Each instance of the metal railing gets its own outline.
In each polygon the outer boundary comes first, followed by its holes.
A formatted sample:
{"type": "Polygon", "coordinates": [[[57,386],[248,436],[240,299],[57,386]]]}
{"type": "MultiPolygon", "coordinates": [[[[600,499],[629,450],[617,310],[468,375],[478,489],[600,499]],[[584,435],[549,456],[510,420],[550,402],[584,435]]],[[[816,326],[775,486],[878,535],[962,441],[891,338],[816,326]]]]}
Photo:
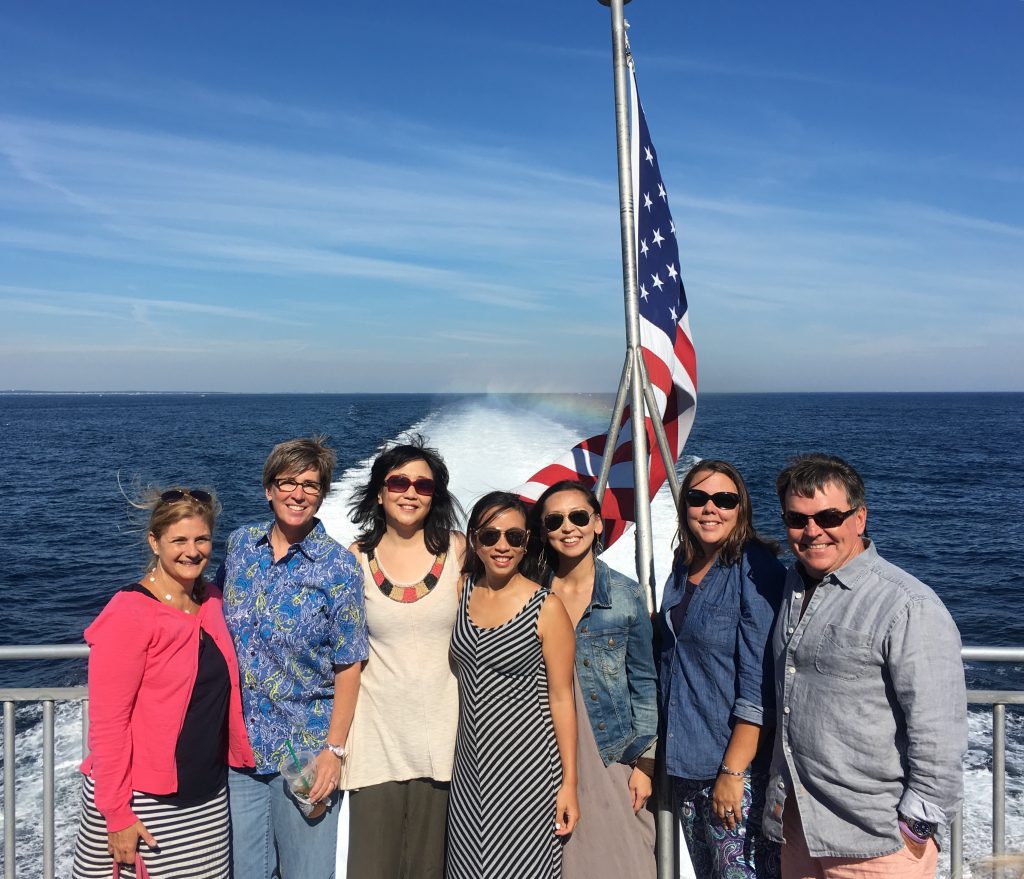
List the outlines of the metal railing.
{"type": "MultiPolygon", "coordinates": [[[[18,703],[37,702],[42,703],[42,877],[53,879],[55,871],[54,775],[55,704],[64,701],[80,701],[82,705],[82,753],[84,758],[87,748],[88,718],[87,691],[85,687],[64,687],[60,688],[0,688],[0,700],[3,704],[4,772],[4,879],[16,879],[16,788],[15,784],[16,728],[15,710],[18,703]]],[[[1024,705],[1024,690],[969,690],[967,704],[992,706],[992,853],[996,857],[1005,853],[1006,785],[1006,705],[1024,705]]],[[[88,657],[88,647],[84,645],[39,645],[35,646],[0,646],[0,661],[81,659],[88,657]]],[[[963,647],[961,656],[965,662],[1001,662],[1024,663],[1024,648],[963,647]]],[[[964,870],[963,857],[963,816],[959,812],[951,825],[950,856],[951,879],[962,879],[964,870]]]]}

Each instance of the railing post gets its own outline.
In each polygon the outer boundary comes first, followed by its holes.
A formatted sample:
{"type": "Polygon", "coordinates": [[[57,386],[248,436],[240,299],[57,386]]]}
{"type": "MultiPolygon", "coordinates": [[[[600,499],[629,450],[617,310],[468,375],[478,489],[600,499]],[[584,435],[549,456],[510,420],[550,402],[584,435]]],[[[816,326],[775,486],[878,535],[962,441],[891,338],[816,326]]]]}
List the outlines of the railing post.
{"type": "Polygon", "coordinates": [[[15,705],[13,701],[4,701],[3,710],[4,722],[4,879],[16,879],[15,761],[16,757],[15,749],[16,731],[15,705]]]}
{"type": "Polygon", "coordinates": [[[43,711],[43,806],[42,825],[43,843],[42,866],[44,879],[53,879],[55,872],[55,828],[54,765],[55,761],[54,748],[54,701],[47,700],[42,703],[43,711]]]}
{"type": "Polygon", "coordinates": [[[963,879],[963,810],[961,809],[956,814],[950,826],[950,879],[963,879]]]}
{"type": "Polygon", "coordinates": [[[1005,851],[1005,704],[995,702],[993,706],[992,755],[993,792],[992,851],[994,856],[1001,856],[1005,851]]]}

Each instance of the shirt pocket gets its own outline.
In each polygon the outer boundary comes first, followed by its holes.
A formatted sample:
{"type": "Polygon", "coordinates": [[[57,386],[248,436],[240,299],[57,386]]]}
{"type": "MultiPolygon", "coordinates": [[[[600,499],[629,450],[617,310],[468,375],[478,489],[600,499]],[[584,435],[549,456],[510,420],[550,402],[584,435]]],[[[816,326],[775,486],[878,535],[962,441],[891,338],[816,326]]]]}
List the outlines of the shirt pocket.
{"type": "Polygon", "coordinates": [[[871,634],[832,624],[827,624],[819,642],[815,656],[815,667],[820,673],[843,680],[853,681],[863,676],[867,670],[871,660],[871,634]]]}
{"type": "Polygon", "coordinates": [[[739,607],[725,607],[709,604],[705,604],[698,612],[694,621],[693,636],[699,643],[717,647],[734,645],[736,640],[736,633],[739,622],[739,607]]]}
{"type": "Polygon", "coordinates": [[[594,656],[602,675],[607,676],[625,675],[627,636],[626,630],[611,630],[605,632],[595,633],[591,640],[594,656]]]}

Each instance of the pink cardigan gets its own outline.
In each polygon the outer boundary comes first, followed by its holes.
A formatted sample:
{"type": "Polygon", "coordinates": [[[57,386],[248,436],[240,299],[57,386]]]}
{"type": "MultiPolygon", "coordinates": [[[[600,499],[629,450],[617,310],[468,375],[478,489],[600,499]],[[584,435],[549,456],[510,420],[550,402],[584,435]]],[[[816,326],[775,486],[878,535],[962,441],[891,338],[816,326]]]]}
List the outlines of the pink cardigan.
{"type": "Polygon", "coordinates": [[[176,746],[197,674],[200,625],[212,638],[227,662],[231,684],[228,711],[228,761],[231,766],[252,767],[254,760],[243,723],[237,659],[223,616],[221,591],[207,585],[207,595],[195,617],[184,614],[140,593],[118,592],[84,633],[90,647],[88,684],[90,708],[89,754],[79,768],[95,780],[95,805],[105,819],[109,833],[134,825],[137,817],[130,808],[133,789],[163,796],[177,791],[176,746]]]}

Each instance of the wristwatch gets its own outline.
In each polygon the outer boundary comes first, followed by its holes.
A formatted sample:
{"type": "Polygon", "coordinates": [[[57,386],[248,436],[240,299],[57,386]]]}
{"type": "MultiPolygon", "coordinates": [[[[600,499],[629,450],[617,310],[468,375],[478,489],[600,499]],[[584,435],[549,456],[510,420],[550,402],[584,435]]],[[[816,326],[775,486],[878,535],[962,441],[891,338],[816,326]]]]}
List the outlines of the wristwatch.
{"type": "Polygon", "coordinates": [[[933,837],[937,829],[937,824],[915,819],[898,812],[898,819],[905,824],[911,835],[920,841],[924,842],[933,837]]]}
{"type": "Polygon", "coordinates": [[[334,745],[328,742],[326,745],[326,749],[340,760],[344,759],[346,755],[346,751],[344,746],[334,745]]]}

